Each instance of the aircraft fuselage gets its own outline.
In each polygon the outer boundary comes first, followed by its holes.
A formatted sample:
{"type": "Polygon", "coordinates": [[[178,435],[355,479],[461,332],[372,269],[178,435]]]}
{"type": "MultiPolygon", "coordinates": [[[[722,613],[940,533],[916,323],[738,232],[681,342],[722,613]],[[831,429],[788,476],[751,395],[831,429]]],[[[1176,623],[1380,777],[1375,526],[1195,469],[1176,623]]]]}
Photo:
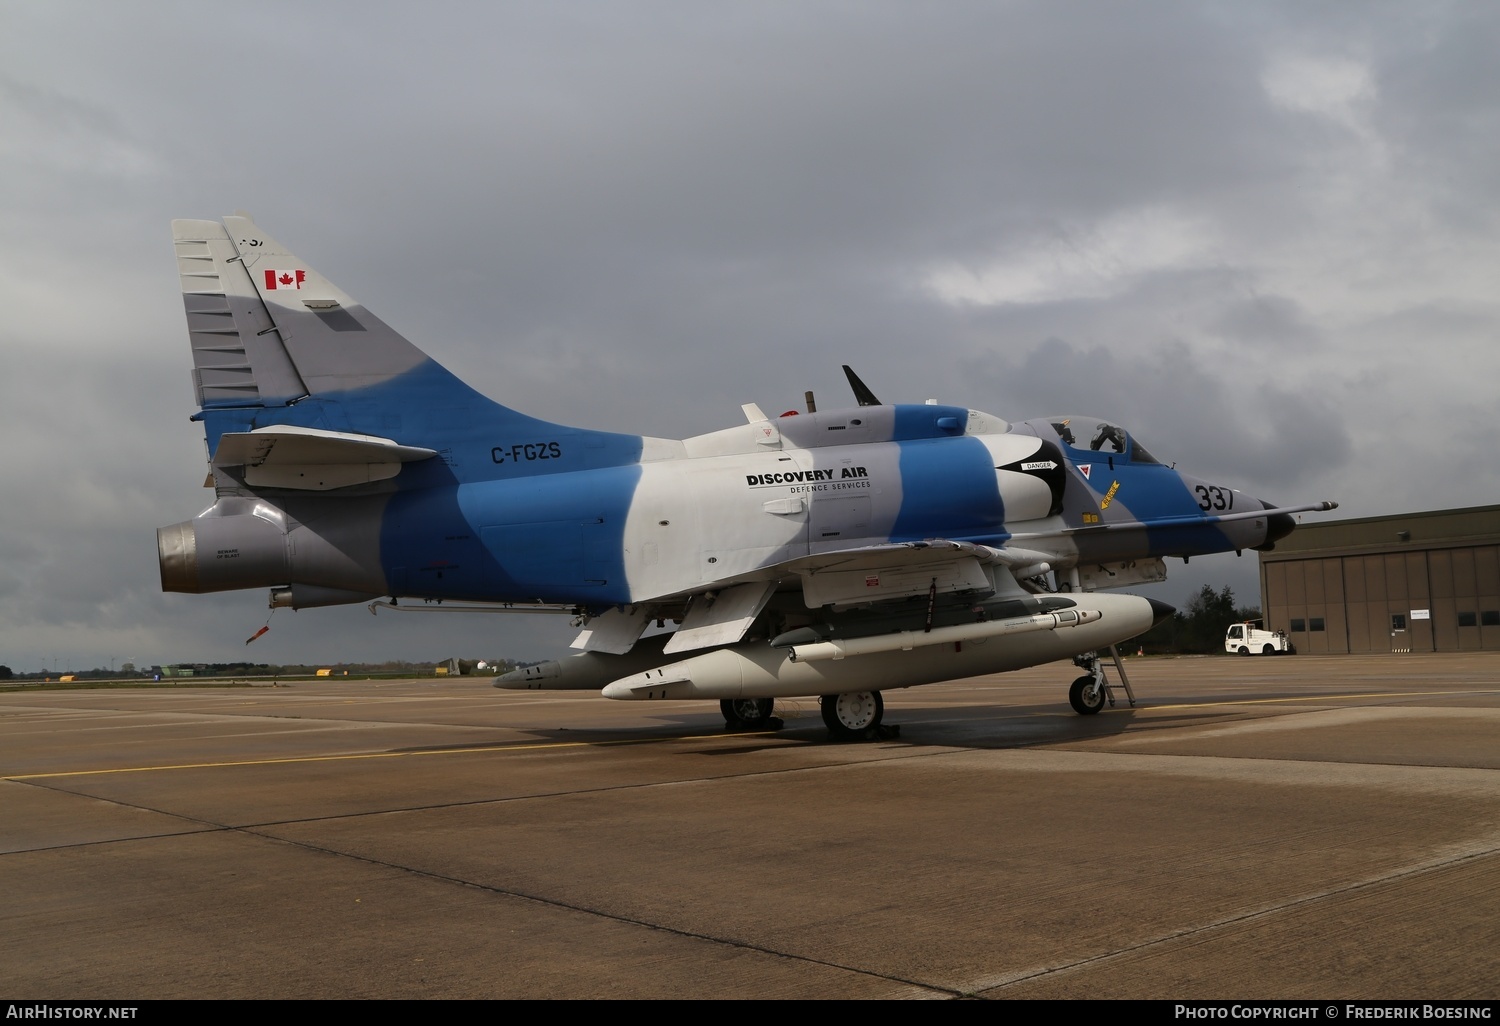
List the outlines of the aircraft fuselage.
{"type": "Polygon", "coordinates": [[[1226,512],[1263,509],[1268,504],[1153,462],[1133,462],[1125,453],[1084,455],[1048,438],[1046,419],[995,431],[999,419],[944,405],[839,410],[754,423],[681,442],[645,439],[639,463],[571,470],[561,440],[488,446],[495,469],[524,464],[531,474],[467,481],[421,481],[433,468],[409,463],[412,487],[400,476],[371,494],[328,496],[265,488],[253,496],[227,495],[181,532],[196,531],[193,573],[177,558],[168,590],[207,591],[261,586],[321,589],[323,595],[575,604],[590,609],[665,600],[820,552],[939,538],[1000,548],[1019,535],[1057,571],[1085,562],[1105,563],[1251,548],[1268,541],[1268,516],[1218,524],[1205,518],[1219,502],[1226,512]]]}

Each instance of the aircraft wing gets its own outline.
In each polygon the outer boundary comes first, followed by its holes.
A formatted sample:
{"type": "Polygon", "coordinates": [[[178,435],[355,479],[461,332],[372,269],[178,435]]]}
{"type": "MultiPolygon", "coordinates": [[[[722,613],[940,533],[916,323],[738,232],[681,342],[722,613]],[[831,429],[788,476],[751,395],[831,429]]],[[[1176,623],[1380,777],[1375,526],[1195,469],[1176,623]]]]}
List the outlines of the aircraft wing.
{"type": "Polygon", "coordinates": [[[651,605],[688,600],[687,612],[664,652],[673,654],[739,642],[776,591],[799,584],[806,607],[847,606],[961,592],[985,595],[1017,587],[1011,573],[1045,559],[1045,553],[997,548],[968,542],[937,539],[921,541],[868,545],[802,556],[730,578],[692,593],[665,596],[593,618],[571,646],[579,650],[619,654],[629,650],[646,626],[651,605]]]}
{"type": "Polygon", "coordinates": [[[923,541],[867,545],[801,556],[723,582],[718,588],[762,582],[785,584],[799,578],[808,608],[830,605],[841,606],[930,594],[934,586],[939,594],[974,590],[990,592],[995,586],[983,567],[1008,562],[1004,550],[967,542],[936,539],[923,541]]]}
{"type": "MultiPolygon", "coordinates": [[[[661,596],[655,603],[689,600],[686,615],[664,652],[674,654],[736,643],[742,639],[776,591],[799,582],[807,608],[844,607],[931,595],[971,592],[983,595],[1018,588],[1015,580],[1047,572],[1058,557],[1044,543],[1059,537],[1218,524],[1276,517],[1335,508],[1337,504],[1326,501],[1291,507],[1273,507],[1216,516],[1189,515],[1091,525],[1043,533],[1015,535],[1002,547],[944,539],[874,544],[806,555],[722,581],[689,595],[661,596]],[[1026,547],[1027,540],[1039,544],[1038,548],[1026,547]]],[[[646,626],[650,602],[596,617],[572,647],[615,654],[629,651],[646,626]]]]}

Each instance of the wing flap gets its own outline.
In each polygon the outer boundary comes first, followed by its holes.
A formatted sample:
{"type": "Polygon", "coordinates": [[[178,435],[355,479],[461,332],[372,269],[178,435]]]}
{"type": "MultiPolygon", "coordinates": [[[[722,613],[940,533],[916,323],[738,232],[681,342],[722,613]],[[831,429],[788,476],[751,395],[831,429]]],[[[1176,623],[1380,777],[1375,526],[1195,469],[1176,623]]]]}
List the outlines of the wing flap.
{"type": "Polygon", "coordinates": [[[646,628],[649,609],[643,605],[624,608],[613,608],[599,616],[593,617],[570,645],[572,649],[618,655],[629,652],[646,628]]]}
{"type": "Polygon", "coordinates": [[[776,582],[747,582],[715,592],[702,593],[694,597],[681,626],[663,649],[669,654],[739,642],[776,590],[776,582]]]}

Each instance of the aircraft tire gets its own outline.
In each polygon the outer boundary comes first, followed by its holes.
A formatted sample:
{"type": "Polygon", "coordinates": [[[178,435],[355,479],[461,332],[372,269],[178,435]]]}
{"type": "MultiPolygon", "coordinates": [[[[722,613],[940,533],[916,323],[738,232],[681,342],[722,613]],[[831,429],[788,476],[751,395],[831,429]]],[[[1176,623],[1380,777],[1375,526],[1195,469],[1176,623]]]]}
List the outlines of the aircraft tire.
{"type": "Polygon", "coordinates": [[[1237,651],[1239,655],[1243,656],[1247,656],[1250,654],[1247,646],[1240,646],[1237,651]]]}
{"type": "Polygon", "coordinates": [[[1076,712],[1085,716],[1097,714],[1103,709],[1106,699],[1104,687],[1093,688],[1094,680],[1092,674],[1077,678],[1070,687],[1069,698],[1070,703],[1076,712]]]}
{"type": "Polygon", "coordinates": [[[770,698],[742,698],[721,700],[720,709],[728,729],[769,729],[774,707],[774,700],[770,698]]]}
{"type": "Polygon", "coordinates": [[[883,700],[880,691],[869,691],[820,696],[820,707],[823,720],[832,736],[839,739],[848,739],[865,735],[879,727],[883,716],[883,700]]]}

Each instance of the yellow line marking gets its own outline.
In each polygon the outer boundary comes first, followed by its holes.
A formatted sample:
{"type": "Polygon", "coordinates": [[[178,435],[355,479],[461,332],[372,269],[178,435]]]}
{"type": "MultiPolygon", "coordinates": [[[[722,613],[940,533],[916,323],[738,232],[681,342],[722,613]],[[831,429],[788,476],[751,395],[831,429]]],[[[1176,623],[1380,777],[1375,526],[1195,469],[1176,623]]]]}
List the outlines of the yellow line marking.
{"type": "Polygon", "coordinates": [[[1434,697],[1448,695],[1479,695],[1500,694],[1494,690],[1465,690],[1461,691],[1439,691],[1360,693],[1340,695],[1321,695],[1260,699],[1226,699],[1214,702],[1173,704],[1169,705],[1140,705],[1136,707],[1153,710],[1205,708],[1234,705],[1280,704],[1284,703],[1328,701],[1393,697],[1434,697]]]}
{"type": "Polygon", "coordinates": [[[270,759],[127,767],[10,775],[0,776],[0,780],[19,781],[50,779],[95,775],[109,775],[195,769],[248,767],[329,762],[403,758],[408,757],[527,751],[531,750],[642,744],[660,741],[695,741],[717,739],[731,736],[737,739],[768,736],[774,732],[742,732],[731,735],[719,734],[678,737],[659,737],[590,741],[568,741],[400,752],[356,753],[341,755],[307,756],[270,759]]]}
{"type": "MultiPolygon", "coordinates": [[[[599,747],[644,744],[662,741],[697,741],[772,736],[776,732],[745,732],[738,733],[589,741],[562,741],[406,752],[354,753],[343,755],[308,756],[272,759],[178,764],[22,774],[0,776],[0,780],[17,781],[52,779],[96,775],[111,775],[193,769],[228,768],[403,758],[408,757],[508,752],[585,747],[599,747]]],[[[1464,690],[1460,691],[1432,691],[1364,693],[1259,699],[1229,699],[1213,702],[1160,705],[1137,705],[1137,709],[1148,711],[1221,707],[1231,705],[1275,704],[1397,697],[1433,697],[1449,695],[1479,695],[1500,694],[1494,690],[1464,690]]]]}

